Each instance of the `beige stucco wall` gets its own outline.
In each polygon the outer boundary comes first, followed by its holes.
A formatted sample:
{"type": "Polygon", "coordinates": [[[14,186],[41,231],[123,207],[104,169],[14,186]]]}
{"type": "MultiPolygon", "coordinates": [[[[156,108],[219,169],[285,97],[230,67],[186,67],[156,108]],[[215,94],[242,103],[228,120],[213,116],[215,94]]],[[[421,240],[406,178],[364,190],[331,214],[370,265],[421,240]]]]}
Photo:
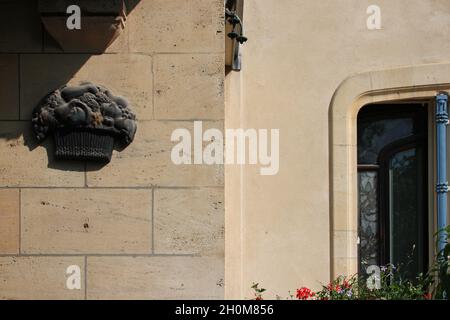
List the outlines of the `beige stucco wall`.
{"type": "MultiPolygon", "coordinates": [[[[269,295],[286,295],[303,284],[315,288],[328,281],[332,273],[355,271],[351,266],[355,261],[354,218],[356,214],[354,188],[348,158],[351,154],[354,134],[355,116],[360,105],[354,102],[361,96],[374,90],[393,89],[379,100],[433,96],[435,90],[448,88],[440,85],[449,83],[448,65],[425,68],[414,68],[423,65],[444,64],[450,61],[450,43],[446,40],[450,27],[450,3],[445,0],[320,0],[246,0],[244,10],[245,30],[249,40],[243,47],[243,63],[240,75],[228,75],[229,88],[236,88],[227,92],[226,127],[234,127],[239,121],[244,128],[280,128],[280,170],[276,176],[260,176],[257,166],[226,169],[226,232],[234,241],[227,241],[226,280],[226,296],[230,298],[251,297],[251,282],[258,282],[269,291],[269,295]],[[366,26],[366,8],[373,3],[381,7],[382,30],[368,30],[366,26]],[[333,95],[344,101],[339,108],[333,107],[333,95]],[[333,118],[333,110],[343,109],[341,120],[333,118]],[[333,152],[341,153],[346,160],[341,163],[339,158],[331,160],[333,152]],[[338,129],[330,127],[333,120],[344,124],[338,129]],[[241,231],[237,241],[232,226],[238,226],[241,231]],[[342,230],[333,217],[340,216],[342,230]],[[393,71],[374,73],[369,71],[393,69],[393,71]],[[397,88],[403,88],[402,94],[395,93],[397,88]],[[341,230],[340,238],[334,232],[341,230]],[[358,73],[364,73],[358,77],[352,77],[358,73]],[[414,86],[425,86],[415,90],[414,86]]],[[[374,101],[366,97],[364,102],[374,101]]]]}
{"type": "Polygon", "coordinates": [[[224,37],[223,0],[126,0],[129,11],[124,31],[104,53],[93,55],[83,51],[63,52],[43,29],[38,16],[37,1],[23,0],[0,1],[0,9],[4,16],[0,22],[1,35],[0,40],[0,299],[25,299],[186,298],[223,298],[224,291],[224,183],[222,166],[176,166],[171,161],[171,132],[178,127],[192,129],[192,120],[204,120],[204,127],[222,128],[224,116],[224,37]],[[45,95],[64,84],[77,84],[82,81],[89,81],[108,87],[113,93],[127,98],[138,117],[138,130],[134,142],[122,152],[114,152],[112,161],[105,166],[82,162],[54,161],[52,138],[38,145],[32,135],[30,119],[32,110],[45,95]],[[66,285],[66,267],[77,264],[81,269],[81,290],[67,290],[66,285]]]}

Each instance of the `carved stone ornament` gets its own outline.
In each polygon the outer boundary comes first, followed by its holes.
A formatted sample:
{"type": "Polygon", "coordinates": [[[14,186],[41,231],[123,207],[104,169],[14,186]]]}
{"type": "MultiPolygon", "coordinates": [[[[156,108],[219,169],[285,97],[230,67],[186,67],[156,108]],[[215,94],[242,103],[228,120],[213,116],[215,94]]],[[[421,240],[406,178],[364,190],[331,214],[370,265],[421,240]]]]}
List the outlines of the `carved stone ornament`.
{"type": "Polygon", "coordinates": [[[46,96],[34,110],[32,118],[33,128],[37,139],[41,141],[52,134],[55,142],[55,157],[59,159],[70,159],[109,162],[111,158],[113,147],[125,148],[133,141],[136,131],[136,117],[130,109],[127,102],[124,98],[115,96],[106,88],[89,83],[74,87],[64,86],[46,96]]]}
{"type": "Polygon", "coordinates": [[[105,51],[124,30],[127,16],[126,8],[124,0],[39,0],[39,10],[42,23],[48,33],[59,45],[63,51],[100,53],[105,51]],[[81,19],[80,28],[71,30],[67,26],[67,22],[70,15],[67,10],[71,5],[75,5],[79,6],[81,13],[81,19]]]}

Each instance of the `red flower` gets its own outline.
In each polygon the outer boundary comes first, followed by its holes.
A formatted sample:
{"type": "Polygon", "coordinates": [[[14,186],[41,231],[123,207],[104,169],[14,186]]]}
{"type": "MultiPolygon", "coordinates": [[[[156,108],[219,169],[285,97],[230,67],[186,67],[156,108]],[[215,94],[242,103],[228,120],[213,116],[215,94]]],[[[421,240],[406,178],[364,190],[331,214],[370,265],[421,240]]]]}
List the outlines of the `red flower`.
{"type": "Polygon", "coordinates": [[[306,300],[313,297],[316,294],[310,290],[310,289],[306,287],[301,287],[303,288],[297,289],[296,295],[297,299],[302,300],[306,300]]]}
{"type": "Polygon", "coordinates": [[[343,285],[342,285],[344,289],[350,289],[351,286],[350,285],[348,281],[344,279],[343,281],[343,285]]]}
{"type": "Polygon", "coordinates": [[[433,299],[432,298],[431,293],[426,293],[423,295],[424,299],[429,300],[433,299]]]}
{"type": "Polygon", "coordinates": [[[351,289],[351,284],[346,279],[342,279],[342,284],[335,283],[337,284],[331,283],[329,283],[326,288],[327,288],[328,291],[334,291],[340,293],[348,289],[351,289]]]}
{"type": "Polygon", "coordinates": [[[335,287],[332,283],[331,283],[327,285],[327,289],[330,291],[340,291],[341,287],[337,284],[336,285],[335,287]]]}

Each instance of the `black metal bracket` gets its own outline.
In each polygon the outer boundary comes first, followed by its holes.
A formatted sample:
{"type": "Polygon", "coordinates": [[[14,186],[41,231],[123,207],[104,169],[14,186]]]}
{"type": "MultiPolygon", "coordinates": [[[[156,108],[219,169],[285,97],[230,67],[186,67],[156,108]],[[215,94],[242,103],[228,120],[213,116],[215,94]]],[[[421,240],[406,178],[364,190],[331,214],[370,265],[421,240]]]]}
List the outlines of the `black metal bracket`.
{"type": "Polygon", "coordinates": [[[227,22],[230,23],[233,27],[232,31],[227,34],[227,35],[230,39],[234,39],[240,43],[241,45],[249,39],[243,35],[243,26],[242,22],[240,18],[235,11],[232,11],[227,8],[225,8],[225,17],[227,22]],[[239,26],[239,28],[236,27],[239,26]]]}
{"type": "Polygon", "coordinates": [[[232,41],[228,40],[227,44],[229,49],[227,54],[230,54],[230,60],[228,60],[227,65],[231,67],[232,70],[239,71],[241,68],[241,56],[240,52],[239,47],[248,40],[246,36],[244,36],[244,30],[242,18],[243,10],[243,0],[225,0],[225,23],[228,24],[227,31],[228,29],[227,37],[232,41]]]}

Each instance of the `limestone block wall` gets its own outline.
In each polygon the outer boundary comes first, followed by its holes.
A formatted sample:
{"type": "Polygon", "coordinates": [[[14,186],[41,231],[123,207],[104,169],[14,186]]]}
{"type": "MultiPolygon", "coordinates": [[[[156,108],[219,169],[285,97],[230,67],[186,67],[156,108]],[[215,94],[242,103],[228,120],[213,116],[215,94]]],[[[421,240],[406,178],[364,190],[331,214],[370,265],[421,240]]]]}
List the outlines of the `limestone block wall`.
{"type": "Polygon", "coordinates": [[[132,298],[141,299],[222,298],[224,292],[224,182],[222,166],[197,165],[177,166],[171,162],[171,132],[177,128],[193,129],[193,120],[203,120],[203,127],[223,128],[224,38],[223,0],[126,0],[128,15],[125,30],[103,54],[84,52],[64,52],[42,27],[35,0],[1,0],[0,9],[4,16],[0,21],[0,186],[0,299],[83,299],[132,298]],[[84,80],[109,87],[114,94],[126,97],[137,115],[138,129],[134,142],[122,152],[114,151],[112,162],[106,165],[72,161],[56,161],[53,157],[53,141],[49,139],[39,146],[31,133],[30,113],[43,96],[64,84],[78,84],[84,80]],[[66,286],[66,268],[77,264],[81,270],[82,285],[80,290],[69,290],[66,286]]]}

